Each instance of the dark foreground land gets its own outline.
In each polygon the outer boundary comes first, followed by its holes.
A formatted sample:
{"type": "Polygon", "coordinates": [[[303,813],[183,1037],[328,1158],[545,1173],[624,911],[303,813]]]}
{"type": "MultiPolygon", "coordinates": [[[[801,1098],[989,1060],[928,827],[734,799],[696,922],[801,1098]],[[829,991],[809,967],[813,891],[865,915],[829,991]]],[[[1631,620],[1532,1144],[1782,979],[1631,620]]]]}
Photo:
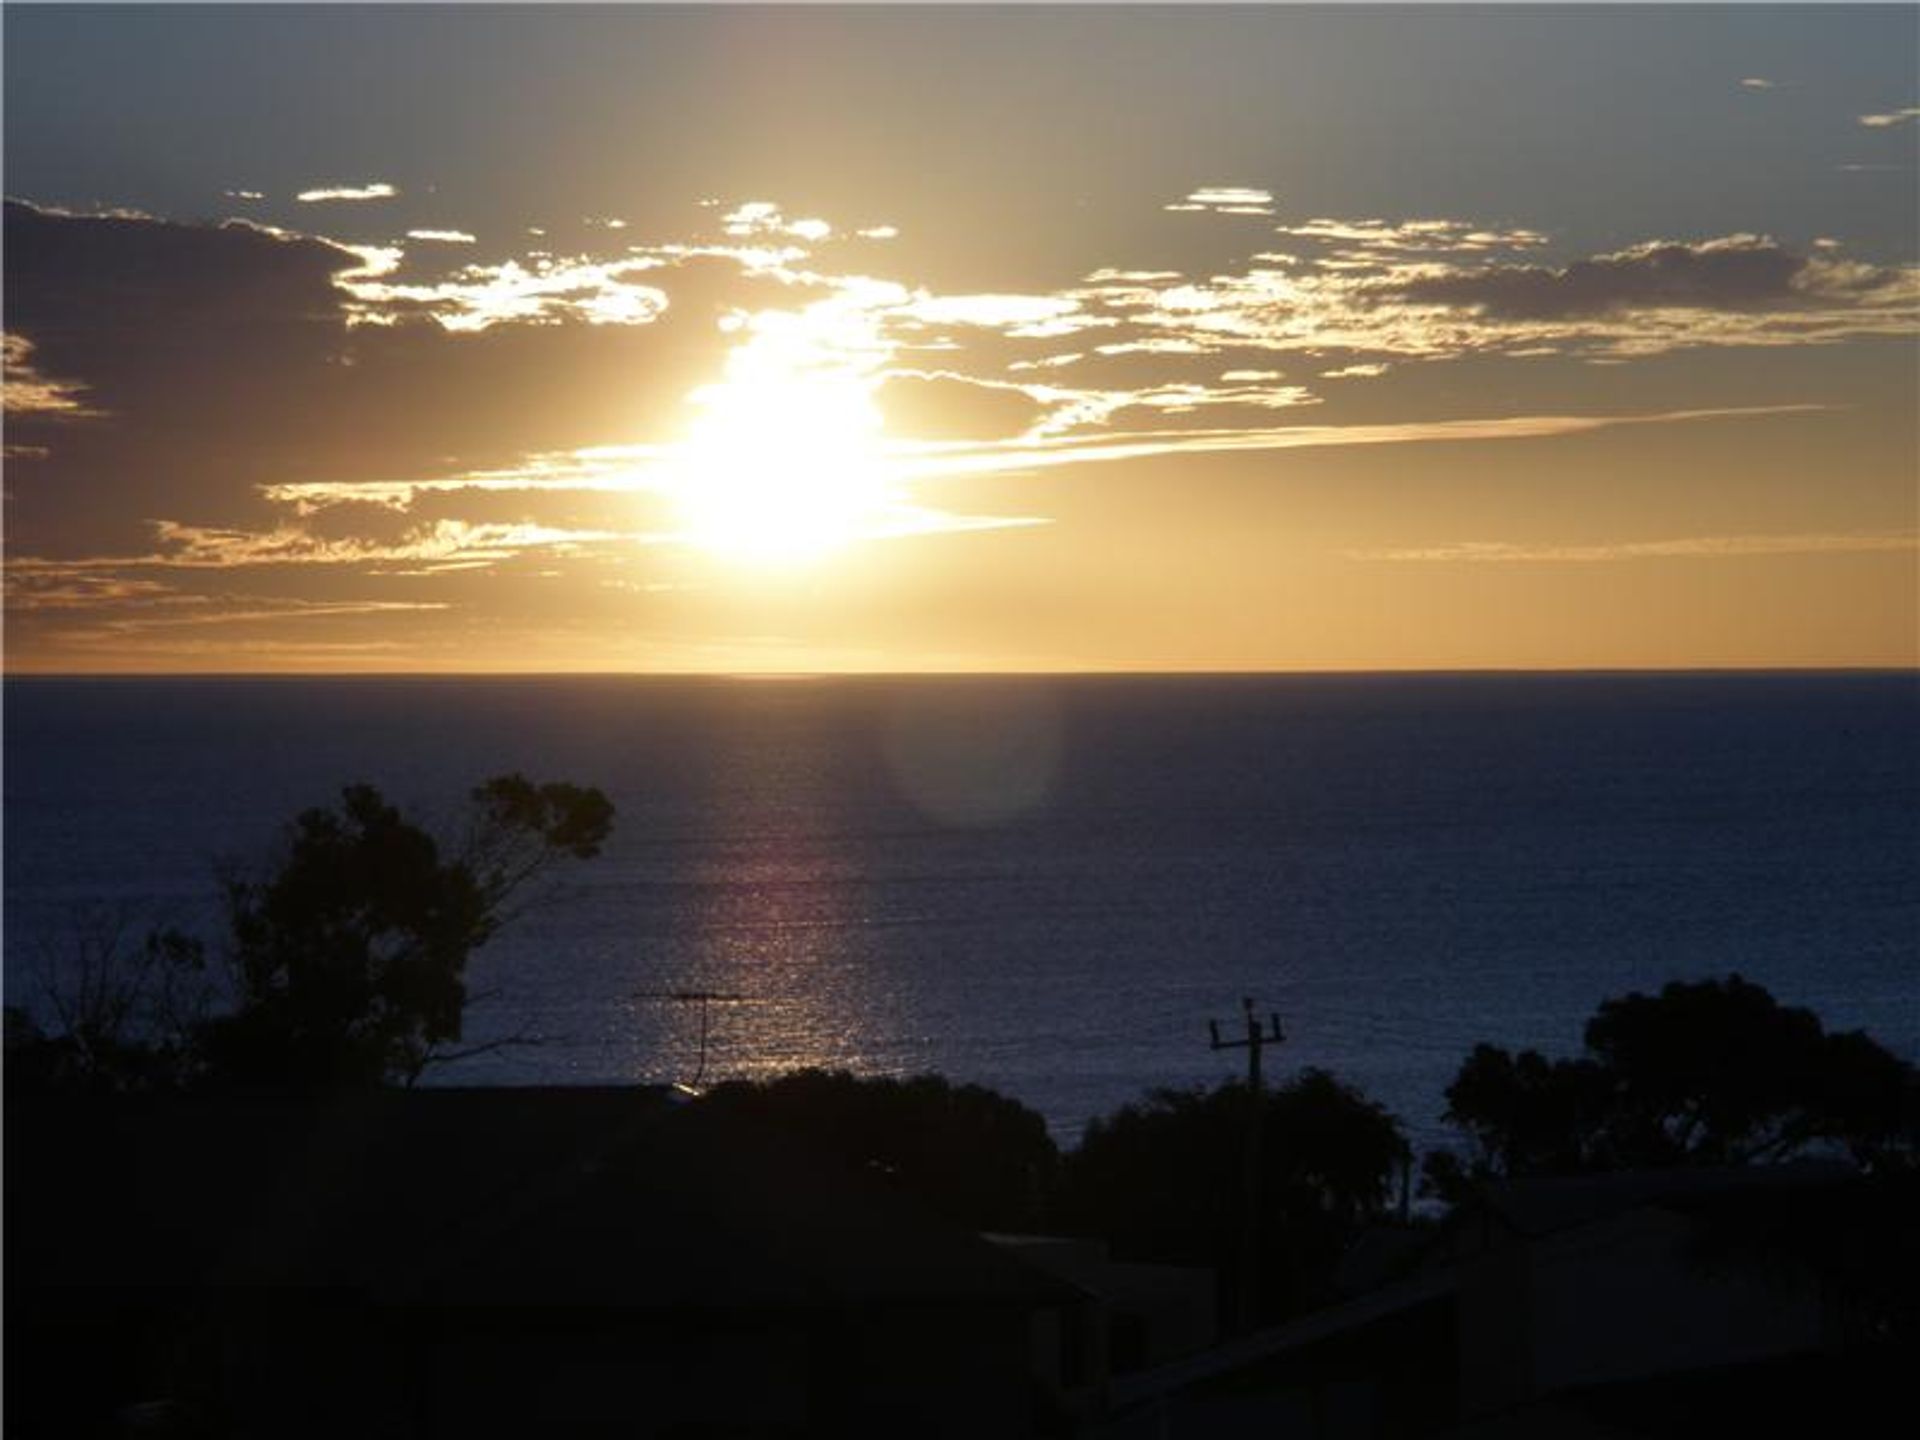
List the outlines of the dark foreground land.
{"type": "Polygon", "coordinates": [[[6,1118],[6,1429],[8,1436],[1157,1436],[1632,1435],[1805,1433],[1901,1406],[1916,1349],[1914,1177],[1866,1178],[1847,1166],[1811,1164],[1630,1172],[1487,1186],[1438,1223],[1375,1227],[1344,1255],[1336,1293],[1293,1319],[1221,1338],[1211,1269],[1114,1261],[1100,1241],[984,1235],[929,1206],[879,1168],[851,1164],[752,1114],[648,1090],[381,1090],[319,1101],[212,1095],[9,1096],[6,1118]]]}

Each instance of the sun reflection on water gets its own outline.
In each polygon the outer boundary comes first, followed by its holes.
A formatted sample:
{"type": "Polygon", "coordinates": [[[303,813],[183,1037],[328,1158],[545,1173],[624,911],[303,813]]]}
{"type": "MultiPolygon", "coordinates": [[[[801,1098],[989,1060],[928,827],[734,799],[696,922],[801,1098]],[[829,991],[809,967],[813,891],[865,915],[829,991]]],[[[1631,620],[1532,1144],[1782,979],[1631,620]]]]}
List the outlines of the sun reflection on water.
{"type": "MultiPolygon", "coordinates": [[[[710,738],[707,828],[710,839],[678,917],[688,933],[684,960],[674,967],[674,987],[741,997],[709,1007],[704,1081],[765,1077],[807,1067],[889,1074],[914,1068],[925,1038],[915,1036],[901,996],[884,979],[884,956],[868,939],[860,860],[819,817],[828,813],[847,758],[822,732],[797,735],[792,729],[760,726],[750,705],[710,738]]],[[[698,1004],[678,1002],[654,1018],[634,1012],[635,1078],[651,1082],[684,1080],[699,1068],[700,1017],[698,1004]]]]}

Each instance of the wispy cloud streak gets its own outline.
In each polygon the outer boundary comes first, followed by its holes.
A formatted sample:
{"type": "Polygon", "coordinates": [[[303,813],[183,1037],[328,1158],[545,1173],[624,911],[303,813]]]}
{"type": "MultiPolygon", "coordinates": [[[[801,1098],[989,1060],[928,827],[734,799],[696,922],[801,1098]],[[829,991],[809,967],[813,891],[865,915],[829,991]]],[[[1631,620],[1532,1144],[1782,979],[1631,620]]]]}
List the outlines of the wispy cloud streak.
{"type": "Polygon", "coordinates": [[[57,416],[76,418],[98,415],[84,399],[87,387],[77,382],[49,378],[39,373],[33,362],[33,345],[25,336],[12,333],[0,334],[0,353],[4,366],[4,413],[10,416],[57,416]]]}
{"type": "Polygon", "coordinates": [[[993,445],[907,447],[903,463],[913,474],[926,477],[1014,472],[1065,465],[1236,452],[1277,451],[1307,448],[1549,438],[1625,426],[1660,425],[1809,413],[1832,409],[1822,404],[1790,405],[1689,410],[1605,416],[1545,415],[1380,424],[1359,424],[1133,432],[1033,440],[1021,439],[993,445]]]}
{"type": "Polygon", "coordinates": [[[386,182],[372,182],[360,185],[342,185],[315,187],[296,193],[295,200],[301,203],[356,202],[394,198],[400,193],[395,186],[386,182]]]}
{"type": "Polygon", "coordinates": [[[1457,542],[1441,545],[1350,551],[1350,558],[1386,562],[1501,563],[1598,563],[1674,559],[1730,559],[1803,555],[1807,556],[1901,552],[1920,555],[1920,535],[1909,531],[1871,534],[1732,535],[1605,543],[1547,545],[1512,542],[1457,542]]]}

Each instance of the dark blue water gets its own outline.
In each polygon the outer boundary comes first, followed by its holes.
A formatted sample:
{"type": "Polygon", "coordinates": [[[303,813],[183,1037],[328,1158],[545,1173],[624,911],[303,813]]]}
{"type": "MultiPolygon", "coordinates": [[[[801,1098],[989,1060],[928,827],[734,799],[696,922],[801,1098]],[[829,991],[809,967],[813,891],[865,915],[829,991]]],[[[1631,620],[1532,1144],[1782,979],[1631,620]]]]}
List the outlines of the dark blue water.
{"type": "Polygon", "coordinates": [[[475,957],[472,1037],[524,1031],[541,1042],[449,1068],[444,1078],[484,1083],[681,1079],[694,1068],[695,1015],[642,992],[705,987],[750,997],[714,1012],[710,1077],[819,1064],[898,1073],[930,1069],[996,1086],[1042,1109],[1062,1134],[1150,1086],[1215,1080],[1235,1059],[1207,1049],[1206,1021],[1232,1017],[1243,994],[1281,1012],[1290,1037],[1273,1066],[1328,1065],[1398,1111],[1421,1140],[1436,1139],[1441,1088],[1476,1039],[1570,1050],[1600,999],[1669,980],[1738,971],[1826,1018],[1920,1057],[1920,680],[1912,675],[708,680],[671,679],[8,680],[5,689],[5,866],[7,998],[32,1002],[39,972],[72,950],[76,910],[110,901],[145,916],[193,920],[209,900],[216,861],[263,856],[291,814],[366,779],[425,816],[451,817],[474,781],[506,770],[601,785],[620,809],[616,842],[568,877],[568,893],[475,957]]]}

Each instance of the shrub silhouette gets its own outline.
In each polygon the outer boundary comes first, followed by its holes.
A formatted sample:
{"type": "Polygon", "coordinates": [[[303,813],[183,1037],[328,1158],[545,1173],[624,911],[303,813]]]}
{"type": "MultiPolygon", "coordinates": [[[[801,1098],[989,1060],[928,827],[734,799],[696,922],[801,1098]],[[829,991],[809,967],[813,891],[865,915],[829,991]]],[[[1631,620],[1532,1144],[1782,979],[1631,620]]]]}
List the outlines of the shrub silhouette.
{"type": "MultiPolygon", "coordinates": [[[[1211,1090],[1162,1090],[1090,1124],[1080,1147],[1066,1156],[1058,1216],[1062,1228],[1105,1237],[1118,1258],[1219,1267],[1224,1315],[1241,1313],[1239,1258],[1246,1199],[1247,1086],[1234,1081],[1211,1090]]],[[[1386,1211],[1408,1151],[1395,1118],[1324,1070],[1309,1069],[1287,1084],[1263,1092],[1257,1213],[1259,1265],[1257,1319],[1291,1313],[1326,1297],[1339,1257],[1360,1231],[1386,1211]]]]}
{"type": "Polygon", "coordinates": [[[928,1207],[978,1230],[1029,1231],[1041,1222],[1060,1159],[1041,1116],[1018,1102],[978,1085],[956,1085],[934,1074],[910,1078],[864,1077],[815,1069],[758,1082],[733,1081],[714,1087],[701,1104],[758,1119],[818,1150],[882,1174],[928,1207]]]}

